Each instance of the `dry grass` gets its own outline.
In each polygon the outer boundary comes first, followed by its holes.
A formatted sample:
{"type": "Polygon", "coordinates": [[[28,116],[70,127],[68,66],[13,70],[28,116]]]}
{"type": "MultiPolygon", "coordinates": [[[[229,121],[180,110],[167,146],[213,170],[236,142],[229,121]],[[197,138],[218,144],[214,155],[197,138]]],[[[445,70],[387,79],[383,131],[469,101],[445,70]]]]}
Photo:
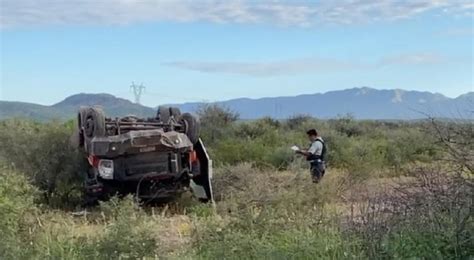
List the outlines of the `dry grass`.
{"type": "Polygon", "coordinates": [[[402,186],[404,192],[410,192],[419,197],[421,191],[442,187],[449,199],[449,187],[453,186],[453,182],[444,182],[441,177],[406,176],[389,178],[370,177],[354,181],[350,171],[330,168],[320,184],[312,183],[308,169],[295,167],[287,171],[276,171],[268,169],[258,169],[247,163],[235,166],[216,169],[214,183],[216,198],[215,208],[210,205],[189,202],[189,194],[182,198],[186,202],[158,207],[136,207],[131,199],[113,200],[80,216],[60,210],[38,209],[30,220],[28,242],[33,249],[31,253],[47,258],[100,259],[109,254],[110,258],[137,257],[183,259],[208,258],[271,258],[276,254],[285,254],[289,259],[294,252],[296,258],[305,258],[321,248],[331,248],[327,251],[317,253],[323,258],[355,258],[380,254],[380,247],[368,248],[373,251],[366,251],[359,239],[381,239],[386,233],[370,236],[369,232],[386,232],[379,226],[388,224],[387,212],[373,203],[385,198],[385,203],[393,203],[402,186]],[[144,246],[137,249],[135,244],[128,244],[127,239],[141,240],[144,246]],[[358,239],[344,232],[355,228],[358,239]],[[423,186],[415,186],[421,181],[436,180],[423,186]],[[309,243],[301,249],[303,243],[309,243]],[[375,231],[367,232],[367,228],[375,231]]]}

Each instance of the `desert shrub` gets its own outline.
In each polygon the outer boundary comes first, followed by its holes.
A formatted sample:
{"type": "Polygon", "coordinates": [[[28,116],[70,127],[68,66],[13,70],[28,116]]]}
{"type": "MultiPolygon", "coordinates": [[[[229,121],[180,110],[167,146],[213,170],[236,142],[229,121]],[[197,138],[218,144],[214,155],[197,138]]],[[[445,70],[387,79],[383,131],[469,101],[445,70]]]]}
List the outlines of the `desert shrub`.
{"type": "Polygon", "coordinates": [[[420,168],[412,173],[414,179],[399,184],[387,192],[376,194],[365,207],[361,207],[361,217],[352,224],[358,235],[365,241],[366,250],[370,256],[377,258],[381,256],[392,258],[414,258],[447,259],[451,258],[460,259],[466,259],[474,255],[473,247],[474,225],[472,220],[474,189],[474,184],[470,177],[466,177],[461,174],[457,175],[448,174],[437,168],[420,168]]]}
{"type": "Polygon", "coordinates": [[[207,104],[198,108],[197,112],[196,112],[199,118],[201,127],[201,135],[204,140],[209,143],[213,143],[214,142],[225,134],[227,129],[235,122],[239,119],[239,114],[226,107],[216,104],[207,104]]]}
{"type": "Polygon", "coordinates": [[[362,131],[361,123],[356,121],[353,115],[345,115],[345,116],[341,116],[337,119],[333,120],[330,120],[330,126],[340,133],[349,137],[356,136],[363,134],[363,129],[362,131]]]}
{"type": "Polygon", "coordinates": [[[367,121],[357,121],[352,118],[343,118],[335,120],[324,121],[307,118],[291,128],[286,124],[279,124],[266,119],[234,123],[226,129],[227,134],[222,136],[209,145],[211,154],[217,165],[234,165],[244,162],[249,162],[258,167],[271,167],[284,171],[296,158],[289,148],[295,144],[305,148],[309,146],[306,134],[307,129],[316,128],[323,138],[328,148],[327,162],[330,167],[350,169],[365,167],[364,171],[368,173],[378,171],[390,172],[393,176],[403,174],[407,165],[418,162],[430,162],[436,158],[439,153],[439,145],[435,143],[435,139],[432,134],[425,133],[419,124],[400,123],[395,126],[387,126],[387,122],[367,121]],[[353,131],[352,127],[359,129],[353,131]]]}
{"type": "Polygon", "coordinates": [[[35,197],[38,195],[36,189],[27,180],[24,175],[2,164],[0,167],[0,208],[0,259],[14,259],[22,257],[25,254],[24,249],[29,246],[30,239],[29,228],[36,225],[34,216],[37,210],[34,204],[35,197]]]}
{"type": "Polygon", "coordinates": [[[233,129],[229,131],[228,137],[223,138],[210,147],[210,151],[213,158],[217,165],[235,165],[244,162],[249,162],[258,167],[267,167],[281,169],[285,169],[292,162],[294,155],[289,148],[291,142],[288,137],[280,130],[270,125],[265,125],[265,123],[257,121],[240,124],[233,129]]]}
{"type": "Polygon", "coordinates": [[[122,200],[115,198],[108,202],[103,204],[95,216],[88,216],[78,220],[68,213],[57,211],[43,211],[33,204],[35,188],[28,183],[25,178],[18,174],[13,175],[9,172],[2,171],[1,175],[3,180],[0,184],[0,230],[2,234],[0,241],[0,259],[125,259],[159,258],[167,252],[161,252],[156,228],[157,224],[134,203],[132,198],[128,197],[122,200]]]}
{"type": "Polygon", "coordinates": [[[364,180],[370,177],[373,172],[383,168],[384,160],[384,155],[379,142],[364,138],[355,139],[349,138],[339,143],[334,143],[334,148],[333,156],[338,159],[330,162],[335,164],[351,173],[352,179],[364,180]]]}
{"type": "Polygon", "coordinates": [[[244,122],[236,125],[232,132],[231,131],[232,135],[235,139],[235,137],[245,139],[255,139],[263,136],[270,132],[275,131],[280,127],[280,123],[277,121],[270,118],[264,118],[257,120],[248,122],[244,122]]]}
{"type": "Polygon", "coordinates": [[[223,140],[219,142],[213,147],[210,150],[212,154],[213,158],[218,166],[227,164],[234,165],[243,162],[254,162],[258,160],[264,156],[265,152],[265,148],[255,143],[251,140],[237,140],[228,138],[230,139],[223,140]]]}
{"type": "Polygon", "coordinates": [[[244,191],[243,187],[247,187],[258,172],[251,164],[241,164],[234,167],[229,166],[217,168],[213,178],[213,189],[215,200],[220,201],[228,198],[238,191],[244,191]]]}
{"type": "Polygon", "coordinates": [[[465,121],[449,120],[441,121],[431,118],[424,124],[425,134],[428,136],[432,136],[438,143],[442,150],[439,155],[443,157],[440,160],[456,165],[458,167],[457,171],[467,170],[472,174],[474,171],[474,165],[473,161],[474,155],[474,125],[472,121],[465,121]]]}
{"type": "Polygon", "coordinates": [[[339,188],[339,179],[343,176],[340,174],[334,174],[325,179],[325,184],[316,189],[314,184],[309,181],[311,179],[308,170],[302,169],[292,172],[285,171],[281,172],[277,172],[267,169],[265,170],[257,169],[250,164],[240,164],[236,166],[228,166],[217,169],[213,180],[215,197],[218,202],[217,207],[218,212],[224,214],[231,213],[237,216],[242,213],[240,211],[252,206],[259,207],[270,206],[275,209],[276,208],[288,213],[300,211],[304,211],[315,206],[322,206],[333,201],[338,198],[339,188]]]}
{"type": "Polygon", "coordinates": [[[62,205],[70,203],[78,199],[80,192],[81,181],[80,174],[80,157],[75,148],[70,145],[70,140],[73,130],[71,122],[65,124],[55,122],[44,124],[21,120],[9,120],[0,122],[0,156],[13,166],[26,174],[27,178],[43,193],[46,202],[52,205],[62,205]]]}
{"type": "Polygon", "coordinates": [[[132,196],[121,199],[114,197],[109,201],[101,204],[100,208],[107,220],[106,228],[104,232],[92,246],[91,257],[101,256],[107,258],[119,259],[126,258],[139,259],[147,257],[155,257],[157,249],[158,243],[146,221],[146,216],[141,208],[137,205],[132,196]]]}
{"type": "MultiPolygon", "coordinates": [[[[328,227],[302,227],[299,229],[268,229],[264,231],[260,229],[245,228],[247,222],[241,223],[233,222],[222,228],[216,225],[214,221],[206,225],[206,231],[197,233],[195,253],[199,258],[210,259],[350,259],[363,257],[363,251],[359,250],[358,240],[345,237],[336,228],[328,227]]],[[[256,224],[262,224],[260,221],[256,224]]]]}
{"type": "Polygon", "coordinates": [[[312,120],[312,117],[308,115],[300,114],[298,115],[294,115],[288,118],[285,123],[286,123],[286,128],[291,129],[300,129],[303,124],[307,122],[312,120]]]}
{"type": "Polygon", "coordinates": [[[261,125],[266,125],[270,126],[274,128],[280,128],[282,125],[280,121],[276,119],[274,119],[270,117],[264,117],[258,120],[258,123],[259,121],[261,125]]]}
{"type": "Polygon", "coordinates": [[[320,135],[324,138],[331,129],[329,125],[327,120],[322,120],[315,118],[304,116],[304,119],[292,126],[289,125],[288,121],[282,125],[281,129],[283,133],[290,134],[297,134],[298,137],[306,142],[307,140],[306,132],[311,129],[316,129],[320,135]]]}
{"type": "Polygon", "coordinates": [[[317,188],[311,183],[309,174],[305,171],[295,173],[264,171],[256,169],[247,164],[223,168],[216,172],[214,179],[218,215],[209,215],[195,220],[194,245],[193,253],[200,258],[211,259],[306,259],[323,258],[334,259],[363,257],[364,252],[360,250],[361,244],[358,238],[344,236],[337,223],[338,215],[329,205],[337,196],[337,175],[327,179],[323,186],[317,188]]]}
{"type": "Polygon", "coordinates": [[[263,156],[263,162],[264,162],[278,170],[286,170],[291,164],[295,159],[295,154],[289,149],[285,146],[280,146],[282,147],[274,148],[272,152],[268,153],[263,156]]]}
{"type": "Polygon", "coordinates": [[[69,234],[70,230],[64,225],[66,223],[65,218],[52,219],[51,215],[42,211],[41,206],[35,204],[40,193],[36,187],[32,186],[25,175],[17,170],[13,170],[9,167],[2,166],[0,169],[0,207],[0,232],[2,235],[0,238],[0,259],[83,259],[80,254],[83,243],[77,241],[69,234]],[[50,223],[53,221],[59,221],[60,225],[50,223]]]}
{"type": "Polygon", "coordinates": [[[203,138],[216,165],[235,165],[244,162],[250,162],[259,167],[273,167],[283,169],[291,162],[291,153],[284,151],[283,145],[288,150],[287,142],[279,121],[269,118],[263,118],[258,120],[245,122],[236,122],[239,116],[230,110],[216,105],[208,105],[201,108],[198,113],[200,115],[203,132],[202,131],[203,138]]]}
{"type": "Polygon", "coordinates": [[[392,168],[395,172],[399,172],[406,163],[422,162],[429,162],[435,158],[436,158],[438,148],[433,137],[424,133],[416,127],[405,127],[401,129],[393,130],[387,134],[387,140],[385,146],[385,158],[386,160],[385,165],[392,168]]]}

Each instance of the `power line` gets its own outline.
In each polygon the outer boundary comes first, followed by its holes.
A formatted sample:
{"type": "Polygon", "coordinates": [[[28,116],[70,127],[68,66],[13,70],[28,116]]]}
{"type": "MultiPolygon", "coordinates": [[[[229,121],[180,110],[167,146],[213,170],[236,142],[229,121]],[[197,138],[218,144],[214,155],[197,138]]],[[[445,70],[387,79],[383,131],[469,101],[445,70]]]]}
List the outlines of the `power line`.
{"type": "Polygon", "coordinates": [[[130,87],[130,88],[134,94],[135,98],[135,103],[140,104],[141,97],[144,92],[145,88],[145,85],[144,87],[142,82],[140,85],[136,85],[133,81],[132,84],[130,87]]]}

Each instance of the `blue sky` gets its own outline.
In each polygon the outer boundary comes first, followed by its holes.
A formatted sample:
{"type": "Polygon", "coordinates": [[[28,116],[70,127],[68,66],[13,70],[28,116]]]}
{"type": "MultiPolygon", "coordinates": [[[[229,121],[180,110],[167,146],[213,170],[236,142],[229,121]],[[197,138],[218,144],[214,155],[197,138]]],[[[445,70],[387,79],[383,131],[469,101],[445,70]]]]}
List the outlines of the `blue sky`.
{"type": "Polygon", "coordinates": [[[402,1],[397,0],[281,1],[230,1],[96,0],[74,0],[70,1],[50,0],[0,0],[1,66],[0,99],[31,102],[49,105],[58,102],[69,95],[81,92],[94,93],[105,92],[129,99],[134,98],[129,88],[132,81],[143,84],[147,87],[142,103],[152,106],[164,103],[223,100],[241,97],[258,97],[306,94],[363,86],[384,89],[396,88],[437,92],[453,97],[473,90],[473,54],[474,50],[473,15],[474,5],[471,0],[424,0],[402,1]]]}

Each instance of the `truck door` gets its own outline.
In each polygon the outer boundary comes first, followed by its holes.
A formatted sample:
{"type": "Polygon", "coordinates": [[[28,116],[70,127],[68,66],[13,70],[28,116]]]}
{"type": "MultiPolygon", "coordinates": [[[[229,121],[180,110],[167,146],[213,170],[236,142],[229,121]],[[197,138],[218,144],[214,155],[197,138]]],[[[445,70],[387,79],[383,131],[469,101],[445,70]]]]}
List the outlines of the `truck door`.
{"type": "Polygon", "coordinates": [[[205,147],[201,139],[199,139],[197,143],[193,146],[196,153],[198,160],[199,160],[200,174],[193,178],[191,184],[191,188],[195,196],[202,201],[209,202],[209,201],[214,202],[212,188],[212,183],[211,183],[213,171],[212,164],[212,160],[210,159],[205,147]]]}

